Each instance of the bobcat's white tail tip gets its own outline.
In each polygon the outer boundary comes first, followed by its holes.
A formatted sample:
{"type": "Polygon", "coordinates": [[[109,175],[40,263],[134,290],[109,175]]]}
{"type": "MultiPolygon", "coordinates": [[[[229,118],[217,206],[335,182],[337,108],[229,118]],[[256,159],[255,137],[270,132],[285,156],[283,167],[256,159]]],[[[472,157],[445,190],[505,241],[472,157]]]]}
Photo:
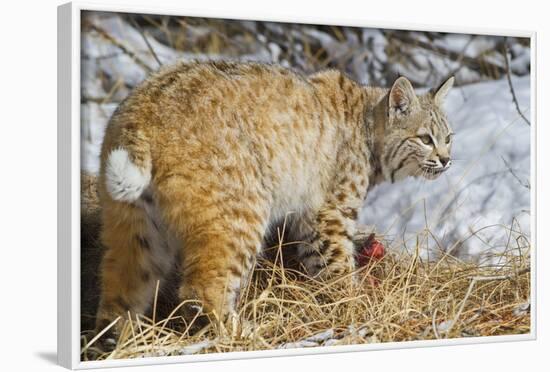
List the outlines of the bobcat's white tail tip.
{"type": "Polygon", "coordinates": [[[133,202],[137,200],[149,185],[151,178],[151,173],[149,169],[143,169],[135,165],[130,158],[127,150],[120,148],[114,150],[110,153],[106,164],[105,175],[106,189],[113,199],[120,201],[133,202]]]}

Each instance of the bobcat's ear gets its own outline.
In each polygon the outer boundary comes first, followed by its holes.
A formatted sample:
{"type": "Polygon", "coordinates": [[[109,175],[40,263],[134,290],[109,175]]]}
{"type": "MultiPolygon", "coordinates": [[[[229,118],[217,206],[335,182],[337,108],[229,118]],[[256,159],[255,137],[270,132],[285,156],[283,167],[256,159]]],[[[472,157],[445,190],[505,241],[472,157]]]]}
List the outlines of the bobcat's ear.
{"type": "Polygon", "coordinates": [[[404,77],[398,77],[390,89],[389,98],[389,107],[390,113],[405,114],[409,113],[419,104],[418,99],[411,84],[409,80],[404,77]]]}
{"type": "Polygon", "coordinates": [[[433,91],[433,95],[435,103],[438,105],[442,105],[444,101],[445,98],[452,87],[453,87],[455,79],[454,76],[451,76],[436,89],[433,91]]]}

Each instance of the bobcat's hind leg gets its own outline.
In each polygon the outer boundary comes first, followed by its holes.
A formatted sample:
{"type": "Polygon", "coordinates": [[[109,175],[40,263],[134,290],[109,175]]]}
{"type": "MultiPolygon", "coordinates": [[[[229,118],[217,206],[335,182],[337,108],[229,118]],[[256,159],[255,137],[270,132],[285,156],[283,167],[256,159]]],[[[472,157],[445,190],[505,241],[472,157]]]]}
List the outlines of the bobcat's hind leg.
{"type": "Polygon", "coordinates": [[[162,280],[169,271],[173,258],[165,246],[161,246],[151,232],[154,227],[144,208],[138,205],[110,200],[103,205],[103,227],[101,238],[105,251],[100,268],[101,290],[99,306],[96,318],[96,332],[100,332],[118,317],[122,317],[109,331],[103,339],[117,338],[128,316],[128,311],[133,318],[137,314],[143,314],[148,310],[153,300],[157,281],[162,280]]]}
{"type": "Polygon", "coordinates": [[[266,207],[261,207],[261,199],[249,190],[239,190],[240,196],[233,198],[226,197],[231,190],[219,191],[215,184],[202,184],[203,188],[183,187],[175,187],[174,182],[179,182],[173,176],[165,184],[159,185],[159,195],[164,200],[163,207],[167,222],[172,230],[181,238],[182,242],[180,255],[181,259],[182,281],[179,291],[180,301],[185,302],[182,308],[182,314],[186,322],[185,326],[193,331],[208,324],[208,319],[224,322],[234,313],[240,290],[251,272],[257,255],[261,249],[269,211],[266,207]],[[256,203],[246,202],[246,198],[255,199],[256,203]],[[169,200],[177,200],[182,202],[172,204],[169,200]],[[204,194],[201,190],[208,190],[208,194],[204,194]]]}
{"type": "MultiPolygon", "coordinates": [[[[252,270],[256,255],[261,246],[262,240],[253,236],[239,237],[234,230],[229,227],[223,232],[214,232],[203,234],[200,238],[185,240],[182,255],[182,282],[178,293],[181,301],[190,301],[183,309],[186,321],[190,321],[197,316],[197,312],[209,315],[212,320],[226,321],[228,316],[232,315],[236,310],[238,297],[241,289],[252,270]]],[[[202,317],[195,321],[191,328],[194,329],[204,327],[206,318],[202,317]]]]}

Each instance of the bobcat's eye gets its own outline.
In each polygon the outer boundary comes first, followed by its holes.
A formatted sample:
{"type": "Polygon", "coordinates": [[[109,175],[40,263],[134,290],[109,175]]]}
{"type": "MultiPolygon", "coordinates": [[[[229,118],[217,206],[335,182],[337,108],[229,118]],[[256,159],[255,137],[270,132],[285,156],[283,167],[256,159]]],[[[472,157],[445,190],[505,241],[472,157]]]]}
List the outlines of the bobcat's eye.
{"type": "Polygon", "coordinates": [[[445,141],[446,144],[449,144],[451,140],[451,134],[450,134],[446,136],[445,141]]]}
{"type": "Polygon", "coordinates": [[[424,144],[428,145],[432,144],[432,141],[431,136],[427,135],[421,135],[423,136],[419,136],[420,139],[424,144]]]}

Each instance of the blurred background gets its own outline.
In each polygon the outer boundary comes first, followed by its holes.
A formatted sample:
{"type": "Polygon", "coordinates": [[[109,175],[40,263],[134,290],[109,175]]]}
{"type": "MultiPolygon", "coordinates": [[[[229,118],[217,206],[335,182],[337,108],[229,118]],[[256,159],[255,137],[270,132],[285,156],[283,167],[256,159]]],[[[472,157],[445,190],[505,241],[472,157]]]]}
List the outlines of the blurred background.
{"type": "Polygon", "coordinates": [[[500,254],[505,251],[530,249],[530,156],[531,152],[530,93],[530,39],[526,38],[397,30],[152,15],[84,12],[82,16],[81,57],[81,107],[82,169],[86,174],[97,175],[99,153],[105,127],[112,112],[134,87],[159,68],[179,60],[227,60],[277,63],[305,74],[329,68],[339,69],[362,84],[388,87],[399,74],[407,77],[420,92],[437,85],[450,75],[456,76],[456,83],[446,102],[446,109],[454,133],[452,168],[435,181],[411,179],[392,185],[380,185],[370,192],[360,218],[363,224],[370,225],[383,236],[390,249],[417,251],[424,257],[434,259],[444,254],[489,265],[502,264],[500,254]]]}

